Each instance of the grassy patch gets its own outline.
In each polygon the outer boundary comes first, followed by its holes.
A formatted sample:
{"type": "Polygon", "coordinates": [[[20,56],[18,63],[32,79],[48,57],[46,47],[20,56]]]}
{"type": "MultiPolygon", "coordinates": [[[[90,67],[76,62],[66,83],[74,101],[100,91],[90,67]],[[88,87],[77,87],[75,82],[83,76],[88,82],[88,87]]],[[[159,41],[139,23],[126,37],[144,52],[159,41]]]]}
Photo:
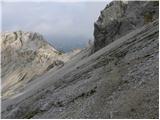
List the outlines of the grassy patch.
{"type": "Polygon", "coordinates": [[[146,12],[144,15],[144,23],[146,24],[153,21],[153,13],[149,12],[146,12]]]}
{"type": "Polygon", "coordinates": [[[31,111],[26,114],[24,118],[26,119],[30,119],[34,117],[35,115],[39,113],[39,111],[37,110],[33,111],[31,111]]]}

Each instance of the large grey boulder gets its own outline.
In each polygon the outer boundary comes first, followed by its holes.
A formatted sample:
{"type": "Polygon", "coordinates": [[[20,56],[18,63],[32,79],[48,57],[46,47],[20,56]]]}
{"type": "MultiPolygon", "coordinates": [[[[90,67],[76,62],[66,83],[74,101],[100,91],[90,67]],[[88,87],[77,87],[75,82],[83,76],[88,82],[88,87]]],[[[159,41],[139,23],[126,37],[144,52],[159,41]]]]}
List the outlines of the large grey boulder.
{"type": "Polygon", "coordinates": [[[153,21],[158,18],[159,12],[159,6],[158,1],[130,1],[126,2],[120,1],[114,1],[107,5],[105,9],[101,11],[101,14],[96,22],[95,21],[94,28],[94,45],[93,52],[95,52],[100,49],[114,41],[124,35],[148,23],[153,21]]]}

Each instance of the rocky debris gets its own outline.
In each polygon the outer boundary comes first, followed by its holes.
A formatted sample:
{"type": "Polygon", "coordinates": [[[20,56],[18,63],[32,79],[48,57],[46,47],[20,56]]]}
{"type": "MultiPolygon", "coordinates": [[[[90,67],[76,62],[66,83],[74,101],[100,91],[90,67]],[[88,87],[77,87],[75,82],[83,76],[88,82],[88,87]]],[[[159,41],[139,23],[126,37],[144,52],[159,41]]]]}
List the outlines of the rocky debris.
{"type": "MultiPolygon", "coordinates": [[[[32,78],[31,82],[25,83],[23,89],[18,89],[19,91],[11,96],[7,96],[7,98],[2,100],[2,118],[26,118],[49,119],[80,118],[88,119],[86,118],[103,119],[123,119],[127,118],[148,119],[157,119],[159,116],[159,77],[158,70],[159,44],[158,40],[159,32],[159,22],[157,14],[158,5],[156,1],[141,1],[125,2],[114,1],[103,10],[101,16],[95,24],[95,38],[94,47],[84,49],[84,50],[67,54],[68,58],[64,55],[56,54],[58,51],[53,50],[57,60],[61,60],[59,61],[55,61],[50,64],[43,64],[48,62],[39,62],[37,65],[32,63],[37,60],[33,52],[25,53],[25,55],[33,56],[29,60],[31,65],[22,69],[12,69],[17,65],[12,66],[14,62],[10,64],[11,68],[7,67],[14,73],[9,74],[13,80],[17,80],[19,81],[12,86],[17,86],[20,81],[27,81],[26,79],[29,71],[36,73],[31,70],[39,71],[44,67],[38,67],[40,64],[45,66],[43,73],[40,77],[32,78]],[[25,70],[26,68],[27,74],[24,72],[20,74],[18,72],[25,70]],[[93,55],[89,55],[93,48],[93,55]],[[65,64],[62,65],[61,62],[62,59],[65,64]]],[[[17,47],[24,46],[23,39],[21,39],[17,47]]],[[[26,57],[22,57],[21,63],[29,59],[26,57]]],[[[9,46],[14,41],[11,35],[9,46]]],[[[12,56],[13,53],[8,52],[7,56],[12,56]]],[[[12,61],[13,58],[8,58],[8,61],[12,61]]],[[[49,50],[44,49],[42,53],[49,50]]],[[[6,69],[2,68],[2,71],[7,71],[6,69]]],[[[45,59],[41,61],[46,61],[45,59]]]]}
{"type": "Polygon", "coordinates": [[[105,9],[101,11],[101,14],[98,19],[96,23],[95,21],[94,28],[94,39],[95,37],[94,43],[94,47],[92,51],[92,53],[102,48],[121,37],[134,30],[142,26],[159,18],[159,2],[157,1],[130,1],[126,2],[122,1],[114,1],[107,5],[105,9]]]}
{"type": "Polygon", "coordinates": [[[21,95],[15,97],[11,99],[5,100],[2,101],[2,118],[45,118],[43,119],[52,118],[62,118],[117,118],[158,118],[158,90],[159,92],[158,83],[158,35],[159,31],[158,24],[158,19],[157,21],[152,22],[145,26],[135,30],[119,39],[88,57],[83,58],[83,54],[87,54],[83,51],[78,54],[61,68],[53,72],[52,70],[42,76],[33,83],[28,86],[21,95]]]}
{"type": "Polygon", "coordinates": [[[41,35],[37,33],[33,33],[27,32],[18,31],[16,32],[10,32],[2,33],[1,36],[1,40],[2,52],[1,56],[2,64],[2,99],[7,99],[8,97],[19,93],[28,82],[30,82],[37,77],[43,74],[45,70],[49,71],[48,70],[54,67],[62,66],[64,63],[62,59],[62,55],[59,55],[59,51],[55,49],[43,39],[42,35],[41,35]]]}

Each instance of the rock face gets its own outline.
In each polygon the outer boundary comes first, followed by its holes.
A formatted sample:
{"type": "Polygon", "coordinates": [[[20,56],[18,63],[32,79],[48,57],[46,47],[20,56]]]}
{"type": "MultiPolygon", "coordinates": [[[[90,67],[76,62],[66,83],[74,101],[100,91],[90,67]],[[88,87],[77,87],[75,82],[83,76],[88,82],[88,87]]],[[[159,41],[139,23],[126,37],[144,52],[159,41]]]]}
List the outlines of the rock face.
{"type": "Polygon", "coordinates": [[[19,32],[7,33],[2,33],[1,36],[1,40],[2,52],[1,56],[2,64],[2,98],[4,99],[8,98],[8,97],[18,93],[24,88],[26,84],[30,82],[34,79],[50,69],[54,67],[59,67],[63,65],[63,61],[61,60],[60,59],[60,53],[45,41],[44,40],[42,36],[37,33],[33,33],[25,32],[17,31],[19,32]]]}
{"type": "Polygon", "coordinates": [[[159,2],[157,1],[130,1],[126,2],[118,1],[114,1],[107,5],[106,7],[102,12],[101,10],[101,14],[98,19],[96,23],[95,21],[94,28],[95,26],[94,33],[95,40],[94,43],[94,47],[93,52],[95,52],[100,49],[104,47],[112,42],[135,29],[140,27],[146,24],[155,20],[156,19],[158,19],[159,11],[159,2]]]}
{"type": "Polygon", "coordinates": [[[60,69],[54,71],[52,70],[48,73],[37,79],[36,79],[34,83],[30,84],[22,91],[20,95],[7,100],[2,101],[2,118],[72,118],[158,118],[158,31],[158,21],[149,24],[128,34],[120,39],[119,39],[88,57],[83,59],[79,56],[83,56],[81,53],[72,59],[60,69]]]}
{"type": "MultiPolygon", "coordinates": [[[[104,118],[102,119],[111,118],[120,119],[131,118],[147,118],[145,119],[154,118],[158,118],[159,114],[159,95],[158,65],[159,45],[158,41],[159,31],[159,20],[148,21],[144,26],[139,25],[139,27],[134,29],[129,33],[124,35],[120,38],[115,40],[106,46],[101,46],[98,51],[89,56],[90,49],[85,49],[75,55],[67,62],[65,62],[64,66],[58,69],[54,67],[41,76],[26,84],[20,92],[11,96],[2,100],[2,118],[42,118],[46,119],[67,118],[104,118]]],[[[140,6],[147,5],[149,2],[140,2],[140,6]]],[[[120,2],[115,2],[115,4],[123,4],[120,2]]],[[[117,16],[121,16],[121,11],[117,16]]],[[[122,8],[115,8],[119,10],[122,8]]],[[[112,9],[111,12],[115,13],[112,9]]]]}

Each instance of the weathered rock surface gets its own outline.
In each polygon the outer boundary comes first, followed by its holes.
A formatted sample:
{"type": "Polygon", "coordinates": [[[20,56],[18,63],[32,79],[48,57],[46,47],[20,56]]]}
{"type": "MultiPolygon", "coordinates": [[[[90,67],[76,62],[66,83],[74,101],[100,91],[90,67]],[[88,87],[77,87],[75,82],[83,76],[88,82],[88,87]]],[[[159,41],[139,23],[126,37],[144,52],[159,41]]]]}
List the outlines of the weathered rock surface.
{"type": "Polygon", "coordinates": [[[11,95],[18,94],[25,86],[25,85],[44,73],[54,67],[59,67],[63,66],[64,62],[63,62],[61,53],[55,49],[43,39],[43,37],[37,33],[33,33],[27,32],[17,31],[19,32],[10,32],[2,33],[1,36],[1,45],[2,51],[1,55],[2,65],[2,99],[8,99],[6,98],[13,96],[11,95]]]}
{"type": "Polygon", "coordinates": [[[159,31],[158,24],[158,20],[145,26],[135,30],[119,39],[88,57],[84,57],[88,52],[83,51],[78,54],[61,68],[56,70],[52,69],[42,76],[36,79],[30,84],[22,90],[20,95],[2,101],[2,118],[72,118],[158,118],[158,90],[159,92],[158,83],[158,35],[159,31]]]}
{"type": "Polygon", "coordinates": [[[159,2],[157,1],[130,1],[126,2],[120,1],[114,1],[107,5],[106,7],[102,12],[101,10],[101,14],[98,19],[96,23],[95,21],[94,28],[95,26],[94,33],[95,40],[94,43],[94,47],[93,52],[95,52],[100,49],[104,47],[114,41],[130,32],[146,24],[155,20],[156,19],[158,19],[159,13],[159,2]]]}
{"type": "Polygon", "coordinates": [[[158,8],[158,2],[154,1],[154,2],[149,1],[147,2],[141,1],[125,2],[114,1],[102,11],[102,13],[95,25],[95,29],[94,33],[95,37],[94,46],[80,51],[79,50],[63,55],[46,43],[39,35],[35,34],[18,32],[10,34],[7,33],[2,36],[2,88],[2,118],[62,118],[114,118],[118,119],[131,118],[158,118],[159,114],[159,99],[158,60],[159,53],[158,49],[159,45],[158,40],[159,31],[158,8]],[[93,51],[91,55],[90,54],[93,48],[93,51]]]}

